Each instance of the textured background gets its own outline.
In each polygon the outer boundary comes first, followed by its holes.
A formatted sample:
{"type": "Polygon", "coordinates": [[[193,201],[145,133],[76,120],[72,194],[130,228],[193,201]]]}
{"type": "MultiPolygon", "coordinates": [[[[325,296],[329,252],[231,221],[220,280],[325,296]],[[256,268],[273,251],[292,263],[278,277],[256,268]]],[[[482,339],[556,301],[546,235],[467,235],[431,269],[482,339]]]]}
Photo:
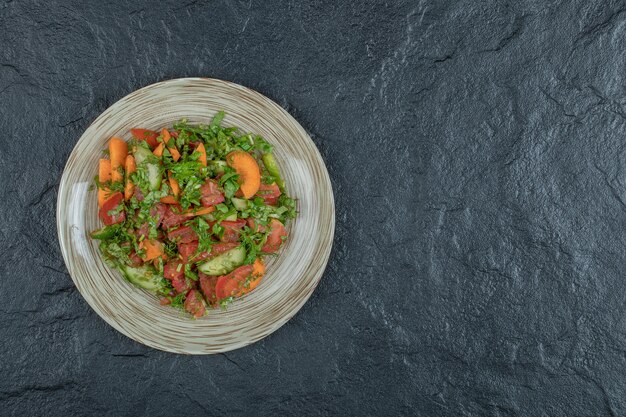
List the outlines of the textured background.
{"type": "Polygon", "coordinates": [[[519,1],[305,2],[170,1],[166,2],[34,1],[0,0],[0,294],[0,415],[70,415],[127,416],[160,415],[261,415],[626,416],[626,3],[622,1],[519,1]],[[230,80],[258,90],[282,105],[308,130],[326,160],[335,190],[337,209],[336,241],[326,274],[310,301],[288,324],[262,342],[228,354],[206,357],[178,356],[146,348],[117,333],[92,312],[75,289],[63,263],[55,230],[55,195],[66,158],[83,131],[100,112],[132,90],[160,80],[186,76],[208,76],[230,80]]]}

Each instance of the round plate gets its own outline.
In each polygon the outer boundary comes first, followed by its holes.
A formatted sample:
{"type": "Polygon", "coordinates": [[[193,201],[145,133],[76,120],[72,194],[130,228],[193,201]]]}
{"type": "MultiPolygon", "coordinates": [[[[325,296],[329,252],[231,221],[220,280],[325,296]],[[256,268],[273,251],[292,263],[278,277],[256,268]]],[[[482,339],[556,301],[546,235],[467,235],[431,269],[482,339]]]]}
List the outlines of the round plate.
{"type": "Polygon", "coordinates": [[[327,263],[333,240],[335,219],[333,193],[327,170],[317,148],[301,126],[282,108],[261,94],[236,84],[215,79],[185,78],[157,83],[133,92],[110,107],[95,120],[78,141],[68,160],[60,183],[57,206],[57,226],[60,244],[66,266],[79,291],[92,308],[111,326],[134,340],[161,350],[189,354],[210,354],[237,349],[259,340],[281,327],[303,306],[319,282],[327,263]],[[97,193],[90,189],[97,171],[98,161],[112,136],[130,139],[129,129],[135,127],[158,129],[186,117],[192,123],[209,123],[218,110],[226,111],[223,126],[238,126],[244,131],[259,134],[274,145],[275,155],[291,196],[297,198],[299,215],[290,226],[290,236],[279,255],[268,263],[267,274],[260,285],[243,299],[235,301],[225,310],[209,310],[205,317],[194,320],[181,310],[160,306],[156,296],[133,286],[122,278],[121,274],[105,265],[95,242],[87,234],[101,226],[97,216],[97,193]]]}

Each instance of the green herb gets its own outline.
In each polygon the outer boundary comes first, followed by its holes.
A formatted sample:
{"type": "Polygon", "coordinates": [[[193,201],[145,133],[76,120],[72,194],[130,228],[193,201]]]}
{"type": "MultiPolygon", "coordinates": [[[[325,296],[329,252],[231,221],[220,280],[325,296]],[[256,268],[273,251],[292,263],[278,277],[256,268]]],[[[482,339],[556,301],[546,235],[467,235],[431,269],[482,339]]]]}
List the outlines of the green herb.
{"type": "Polygon", "coordinates": [[[257,135],[254,139],[254,143],[255,149],[262,153],[271,153],[273,150],[273,146],[264,140],[261,136],[257,135]]]}
{"type": "Polygon", "coordinates": [[[234,301],[236,297],[230,296],[219,301],[219,304],[222,309],[226,309],[228,305],[234,301]]]}
{"type": "Polygon", "coordinates": [[[194,272],[191,269],[191,264],[185,264],[184,269],[184,273],[185,277],[189,278],[195,281],[199,280],[198,279],[198,275],[194,272]]]}
{"type": "Polygon", "coordinates": [[[211,238],[210,225],[201,217],[197,217],[191,224],[191,226],[198,236],[199,240],[198,248],[197,253],[205,252],[210,252],[213,242],[211,238]]]}
{"type": "Polygon", "coordinates": [[[246,225],[240,232],[240,237],[242,244],[246,250],[246,257],[243,264],[252,264],[260,254],[262,249],[266,242],[269,234],[269,227],[264,232],[256,231],[246,225]]]}
{"type": "Polygon", "coordinates": [[[171,298],[171,306],[177,308],[184,308],[185,294],[186,293],[181,293],[171,298]]]}

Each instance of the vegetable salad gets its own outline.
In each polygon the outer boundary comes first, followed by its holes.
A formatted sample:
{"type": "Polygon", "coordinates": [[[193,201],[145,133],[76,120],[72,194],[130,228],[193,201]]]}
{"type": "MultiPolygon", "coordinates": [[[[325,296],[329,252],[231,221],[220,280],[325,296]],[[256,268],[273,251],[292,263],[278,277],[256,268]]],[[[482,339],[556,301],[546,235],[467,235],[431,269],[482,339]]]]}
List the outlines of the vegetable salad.
{"type": "Polygon", "coordinates": [[[231,301],[248,293],[258,286],[265,273],[264,259],[277,253],[289,235],[285,225],[296,216],[296,201],[288,196],[270,145],[260,136],[241,132],[237,127],[222,127],[223,112],[219,112],[209,125],[193,125],[183,120],[159,132],[146,129],[131,129],[132,139],[128,142],[116,137],[110,139],[107,159],[100,159],[97,178],[99,217],[105,226],[91,233],[91,238],[99,240],[99,247],[107,263],[119,270],[129,282],[159,295],[161,304],[183,309],[196,318],[205,314],[207,307],[224,307],[231,301]]]}

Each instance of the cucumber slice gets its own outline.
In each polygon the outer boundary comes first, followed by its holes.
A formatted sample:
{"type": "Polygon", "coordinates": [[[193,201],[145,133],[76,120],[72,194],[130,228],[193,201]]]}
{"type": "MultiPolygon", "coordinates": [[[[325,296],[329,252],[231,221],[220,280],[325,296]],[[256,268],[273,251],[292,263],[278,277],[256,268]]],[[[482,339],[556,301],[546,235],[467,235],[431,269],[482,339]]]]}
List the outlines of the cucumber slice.
{"type": "Polygon", "coordinates": [[[148,177],[148,181],[150,185],[151,190],[155,191],[161,189],[161,179],[162,177],[160,169],[158,165],[151,163],[147,163],[148,177]]]}
{"type": "Polygon", "coordinates": [[[232,200],[231,201],[236,210],[241,211],[242,211],[248,208],[248,200],[247,200],[234,197],[230,199],[232,200]]]}
{"type": "Polygon", "coordinates": [[[219,160],[215,160],[213,161],[209,161],[208,164],[215,172],[219,174],[224,172],[224,169],[227,165],[226,161],[219,160]]]}
{"type": "Polygon", "coordinates": [[[274,157],[272,153],[266,153],[262,155],[262,159],[265,166],[270,175],[272,175],[275,179],[276,183],[281,191],[284,192],[284,188],[285,186],[284,182],[281,177],[278,166],[274,157]]]}
{"type": "Polygon", "coordinates": [[[161,189],[161,180],[162,176],[161,171],[159,165],[153,162],[149,162],[151,158],[149,157],[153,156],[151,152],[143,147],[137,146],[134,150],[134,154],[137,165],[146,164],[148,182],[151,190],[155,191],[161,189]]]}
{"type": "Polygon", "coordinates": [[[138,287],[154,292],[162,288],[162,277],[158,275],[155,269],[149,266],[132,267],[123,264],[120,268],[123,275],[127,280],[138,287]]]}
{"type": "Polygon", "coordinates": [[[237,219],[237,214],[235,213],[233,213],[224,218],[224,220],[229,221],[236,221],[237,219]]]}
{"type": "Polygon", "coordinates": [[[199,265],[197,269],[207,275],[215,276],[224,275],[230,272],[239,266],[243,264],[246,256],[246,251],[242,246],[238,246],[221,254],[210,260],[199,265]]]}

